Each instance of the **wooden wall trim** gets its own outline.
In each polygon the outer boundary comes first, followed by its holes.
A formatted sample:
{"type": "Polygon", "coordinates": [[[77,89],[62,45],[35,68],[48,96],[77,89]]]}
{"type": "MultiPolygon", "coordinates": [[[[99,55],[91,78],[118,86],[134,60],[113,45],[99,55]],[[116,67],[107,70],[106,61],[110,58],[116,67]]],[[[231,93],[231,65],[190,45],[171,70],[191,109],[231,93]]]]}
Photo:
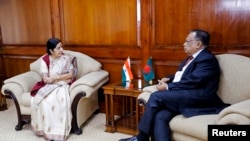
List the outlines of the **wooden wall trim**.
{"type": "Polygon", "coordinates": [[[63,35],[62,37],[63,31],[63,11],[61,7],[62,7],[61,4],[64,1],[60,0],[50,0],[50,9],[51,21],[51,25],[52,37],[56,37],[61,39],[63,42],[63,35]]]}
{"type": "Polygon", "coordinates": [[[205,0],[190,0],[186,1],[180,0],[166,0],[162,1],[152,0],[81,0],[72,0],[68,1],[60,0],[2,0],[0,7],[0,24],[2,28],[2,50],[4,66],[5,71],[8,71],[4,77],[10,77],[29,69],[29,64],[34,59],[45,53],[45,47],[47,39],[51,37],[57,37],[63,40],[64,49],[78,51],[86,54],[100,61],[105,69],[110,72],[110,83],[116,81],[120,81],[121,73],[121,68],[125,59],[130,56],[134,72],[136,77],[142,77],[141,72],[149,57],[153,57],[154,66],[157,73],[157,78],[175,72],[179,62],[187,56],[183,51],[183,43],[187,34],[190,29],[197,28],[208,30],[211,34],[211,43],[210,48],[215,54],[230,53],[250,56],[250,11],[249,13],[250,6],[248,1],[230,0],[231,1],[205,0]],[[21,67],[21,69],[13,70],[13,66],[21,67]]]}

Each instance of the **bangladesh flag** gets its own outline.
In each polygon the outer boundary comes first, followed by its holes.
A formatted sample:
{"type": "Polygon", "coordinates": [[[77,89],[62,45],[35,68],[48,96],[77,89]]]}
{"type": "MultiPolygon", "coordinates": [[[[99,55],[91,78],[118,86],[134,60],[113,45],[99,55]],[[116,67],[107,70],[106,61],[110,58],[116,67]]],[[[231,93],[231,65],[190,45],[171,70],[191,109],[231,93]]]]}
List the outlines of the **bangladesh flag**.
{"type": "Polygon", "coordinates": [[[153,67],[152,58],[151,56],[148,60],[146,65],[144,66],[143,71],[144,80],[146,81],[150,81],[154,79],[155,78],[155,74],[152,65],[153,67]]]}

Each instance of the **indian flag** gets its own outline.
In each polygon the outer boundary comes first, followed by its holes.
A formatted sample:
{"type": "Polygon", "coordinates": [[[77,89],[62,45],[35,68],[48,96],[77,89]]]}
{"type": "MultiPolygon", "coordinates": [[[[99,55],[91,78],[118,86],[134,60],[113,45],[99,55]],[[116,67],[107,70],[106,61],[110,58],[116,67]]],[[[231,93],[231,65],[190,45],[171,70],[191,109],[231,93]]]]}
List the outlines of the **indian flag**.
{"type": "Polygon", "coordinates": [[[125,81],[131,81],[133,79],[133,75],[131,70],[130,59],[129,57],[128,57],[125,62],[122,69],[122,79],[123,83],[125,81]]]}

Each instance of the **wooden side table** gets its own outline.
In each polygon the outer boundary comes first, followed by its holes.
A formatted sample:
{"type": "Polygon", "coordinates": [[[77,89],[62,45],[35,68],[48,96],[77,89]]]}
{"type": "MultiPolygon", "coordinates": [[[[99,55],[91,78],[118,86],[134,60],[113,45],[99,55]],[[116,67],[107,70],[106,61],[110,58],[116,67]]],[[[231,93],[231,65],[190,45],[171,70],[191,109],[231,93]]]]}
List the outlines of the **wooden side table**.
{"type": "Polygon", "coordinates": [[[136,135],[138,132],[137,126],[138,126],[140,115],[140,107],[137,100],[138,95],[142,92],[142,88],[147,85],[145,84],[143,80],[139,79],[134,79],[131,83],[127,83],[127,85],[124,83],[120,82],[106,85],[102,87],[104,90],[105,97],[106,115],[106,132],[120,132],[133,135],[136,135]],[[122,115],[117,115],[119,119],[115,119],[114,110],[114,96],[120,96],[122,99],[122,115]]]}

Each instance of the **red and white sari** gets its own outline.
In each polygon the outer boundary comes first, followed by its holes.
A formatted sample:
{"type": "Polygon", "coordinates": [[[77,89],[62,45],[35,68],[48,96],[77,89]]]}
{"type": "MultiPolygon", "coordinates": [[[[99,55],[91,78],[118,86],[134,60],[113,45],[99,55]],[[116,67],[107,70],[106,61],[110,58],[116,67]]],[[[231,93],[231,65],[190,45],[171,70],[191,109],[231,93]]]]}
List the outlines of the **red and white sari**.
{"type": "MultiPolygon", "coordinates": [[[[31,104],[31,123],[32,129],[36,135],[40,136],[44,136],[48,140],[66,140],[70,132],[71,128],[71,122],[72,118],[71,109],[71,102],[69,92],[69,88],[70,84],[65,81],[60,81],[50,84],[46,84],[41,88],[38,91],[34,97],[32,97],[31,104]]],[[[77,69],[76,62],[76,58],[68,55],[64,55],[52,61],[50,61],[49,66],[46,63],[42,58],[41,65],[41,74],[48,73],[49,76],[57,76],[60,74],[64,74],[69,72],[73,72],[76,76],[77,69]]]]}

